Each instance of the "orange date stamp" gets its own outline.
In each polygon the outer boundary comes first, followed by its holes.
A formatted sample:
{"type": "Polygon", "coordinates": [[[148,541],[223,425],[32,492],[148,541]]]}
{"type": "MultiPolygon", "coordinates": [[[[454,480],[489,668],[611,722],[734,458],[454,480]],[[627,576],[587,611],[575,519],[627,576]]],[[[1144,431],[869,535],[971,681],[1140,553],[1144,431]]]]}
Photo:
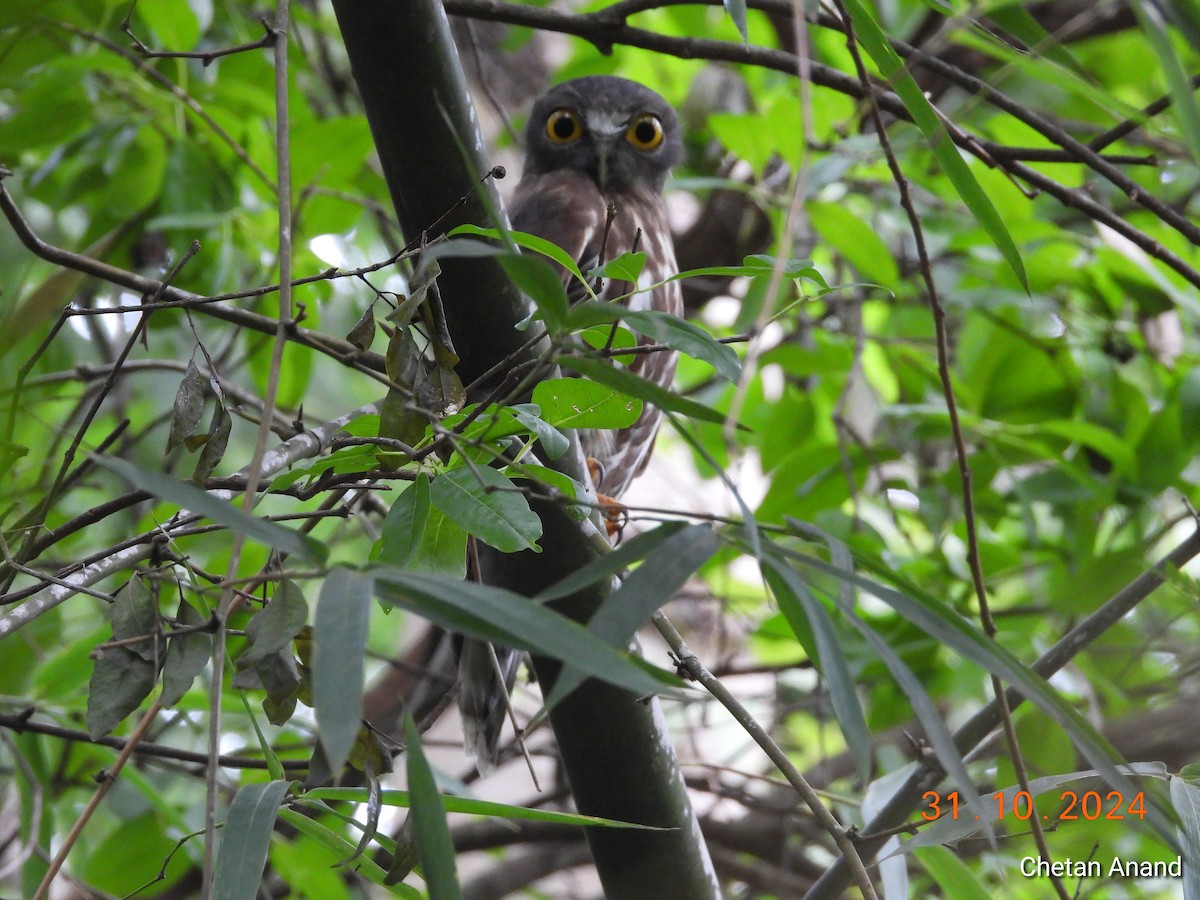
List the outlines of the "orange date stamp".
{"type": "MultiPolygon", "coordinates": [[[[1102,794],[1098,791],[1086,791],[1081,794],[1072,790],[1064,790],[1059,794],[1060,810],[1055,816],[1043,814],[1042,819],[1060,821],[1084,820],[1089,821],[1104,820],[1109,821],[1133,818],[1144,820],[1146,813],[1145,793],[1140,791],[1128,798],[1120,791],[1112,790],[1102,794]]],[[[996,805],[995,816],[985,816],[989,820],[1003,820],[1007,817],[1026,822],[1037,813],[1033,798],[1027,791],[1010,792],[998,791],[991,796],[996,805]]],[[[945,794],[935,791],[928,791],[921,796],[926,805],[920,815],[927,821],[934,821],[947,816],[954,820],[960,819],[960,795],[955,791],[945,794]]],[[[984,818],[979,814],[971,814],[976,822],[984,818]]]]}

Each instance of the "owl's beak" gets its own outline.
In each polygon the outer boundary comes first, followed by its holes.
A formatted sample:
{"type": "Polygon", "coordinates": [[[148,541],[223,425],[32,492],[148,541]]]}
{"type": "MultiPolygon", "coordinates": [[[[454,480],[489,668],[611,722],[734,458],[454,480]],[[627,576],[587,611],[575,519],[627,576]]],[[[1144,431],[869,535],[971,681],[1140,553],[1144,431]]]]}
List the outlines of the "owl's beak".
{"type": "Polygon", "coordinates": [[[610,161],[615,144],[625,132],[625,122],[610,115],[598,115],[588,118],[587,125],[593,139],[597,162],[597,182],[602,192],[606,190],[606,185],[610,169],[610,161]]]}
{"type": "Polygon", "coordinates": [[[600,140],[596,142],[597,162],[597,182],[602,193],[606,190],[609,157],[611,148],[611,141],[607,140],[600,140]]]}

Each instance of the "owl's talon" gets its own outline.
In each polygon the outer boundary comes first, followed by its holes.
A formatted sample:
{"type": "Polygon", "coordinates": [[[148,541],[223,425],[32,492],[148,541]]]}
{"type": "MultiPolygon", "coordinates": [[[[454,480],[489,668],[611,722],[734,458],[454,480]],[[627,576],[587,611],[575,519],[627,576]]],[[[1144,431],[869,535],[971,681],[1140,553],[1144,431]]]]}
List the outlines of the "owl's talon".
{"type": "Polygon", "coordinates": [[[593,486],[597,488],[596,496],[605,525],[607,533],[610,538],[620,534],[628,520],[628,511],[620,502],[598,490],[599,486],[603,484],[605,471],[603,463],[598,459],[591,457],[586,457],[586,463],[593,486]]]}
{"type": "Polygon", "coordinates": [[[615,536],[619,537],[628,521],[628,509],[618,501],[606,495],[598,493],[597,497],[607,534],[611,538],[615,536]]]}

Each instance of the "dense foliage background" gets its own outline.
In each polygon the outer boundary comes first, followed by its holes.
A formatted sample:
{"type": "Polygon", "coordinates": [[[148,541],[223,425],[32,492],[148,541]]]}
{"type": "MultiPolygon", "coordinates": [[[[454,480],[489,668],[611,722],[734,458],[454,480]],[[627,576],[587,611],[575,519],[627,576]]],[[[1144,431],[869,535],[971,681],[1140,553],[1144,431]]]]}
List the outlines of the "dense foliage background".
{"type": "MultiPolygon", "coordinates": [[[[670,428],[628,500],[625,539],[644,618],[661,603],[694,652],[796,767],[786,779],[746,728],[706,691],[665,698],[664,707],[714,865],[730,896],[839,896],[849,882],[829,827],[796,793],[801,776],[843,825],[916,842],[870,875],[887,895],[1169,897],[1198,889],[1189,877],[1024,878],[1020,865],[1043,844],[1051,859],[1173,861],[1197,839],[1197,594],[1185,565],[1197,553],[1200,229],[1195,223],[1200,171],[1200,17],[1188,2],[822,3],[781,2],[532,4],[446,0],[493,162],[520,172],[519,130],[533,97],[551,82],[589,73],[614,73],[650,84],[682,112],[688,154],[668,188],[681,266],[694,330],[660,321],[652,337],[683,350],[670,428]],[[1064,790],[1107,799],[1067,817],[1064,790]],[[1015,687],[1009,715],[995,705],[997,686],[1015,687]]],[[[264,897],[453,896],[594,896],[598,889],[546,727],[528,735],[537,788],[513,744],[497,773],[477,781],[450,713],[438,720],[437,624],[513,640],[643,690],[650,679],[592,635],[524,629],[513,599],[463,588],[469,535],[507,551],[542,539],[525,495],[578,487],[558,471],[486,467],[509,439],[547,451],[577,418],[546,406],[428,420],[394,398],[398,382],[442,414],[463,402],[417,274],[391,211],[332,8],[316,0],[291,6],[285,83],[276,85],[275,13],[221,0],[129,5],[127,0],[7,0],[0,22],[0,293],[3,396],[0,628],[0,895],[32,897],[65,854],[53,896],[196,896],[205,877],[252,892],[265,853],[264,897]],[[286,96],[292,246],[280,256],[276,99],[286,96]],[[210,654],[222,651],[228,614],[227,677],[213,684],[210,654]],[[220,853],[204,835],[206,806],[225,827],[220,853]],[[259,481],[266,492],[249,518],[237,508],[259,481]],[[280,267],[299,282],[280,315],[280,267]],[[400,714],[403,696],[426,732],[422,743],[400,714]],[[344,768],[346,788],[313,788],[344,768]],[[365,641],[365,731],[358,730],[365,641]]],[[[644,388],[597,374],[568,338],[588,325],[527,277],[560,364],[596,378],[598,416],[614,386],[652,400],[644,388]]],[[[537,685],[520,682],[514,704],[523,725],[542,703],[537,685]]],[[[657,633],[644,633],[649,661],[674,669],[657,633]]],[[[858,842],[868,864],[881,842],[858,842]]]]}

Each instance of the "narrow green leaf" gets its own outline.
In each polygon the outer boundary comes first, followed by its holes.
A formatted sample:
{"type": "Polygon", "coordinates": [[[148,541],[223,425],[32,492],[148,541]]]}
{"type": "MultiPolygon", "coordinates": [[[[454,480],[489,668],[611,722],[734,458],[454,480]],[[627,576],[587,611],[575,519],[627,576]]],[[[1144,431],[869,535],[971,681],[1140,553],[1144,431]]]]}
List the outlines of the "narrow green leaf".
{"type": "Polygon", "coordinates": [[[968,208],[988,234],[1007,262],[1021,284],[1028,290],[1028,281],[1020,254],[1006,226],[988,197],[970,170],[928,99],[891,46],[882,28],[860,0],[845,0],[857,37],[895,91],[928,141],[943,170],[968,208]]]}
{"type": "Polygon", "coordinates": [[[321,588],[314,621],[312,657],[312,691],[319,736],[331,770],[336,777],[341,771],[361,726],[362,708],[363,664],[366,646],[373,586],[372,579],[338,566],[330,572],[321,588]]]}
{"type": "MultiPolygon", "coordinates": [[[[1065,44],[1050,34],[1018,0],[1000,3],[988,8],[987,15],[991,21],[1017,38],[1029,48],[1062,67],[1075,76],[1091,78],[1066,48],[1065,44]]],[[[997,43],[1012,44],[995,36],[997,43]]],[[[993,37],[990,33],[984,32],[989,37],[993,37]]]]}
{"type": "Polygon", "coordinates": [[[1183,887],[1186,900],[1193,900],[1200,897],[1200,788],[1185,778],[1177,776],[1171,776],[1169,789],[1172,805],[1179,819],[1181,835],[1180,845],[1184,848],[1187,858],[1183,867],[1183,887]]]}
{"type": "Polygon", "coordinates": [[[515,552],[526,549],[538,550],[536,542],[541,535],[541,520],[530,508],[527,500],[503,474],[490,467],[478,467],[453,469],[438,476],[431,484],[430,503],[464,529],[502,552],[515,552]]]}
{"type": "Polygon", "coordinates": [[[589,675],[639,693],[661,693],[665,687],[678,684],[678,680],[663,671],[646,667],[593,635],[583,626],[518,594],[491,586],[428,576],[382,567],[372,567],[369,571],[374,576],[376,594],[382,602],[403,607],[444,627],[484,640],[570,662],[589,675]]]}
{"type": "MultiPolygon", "coordinates": [[[[684,271],[669,279],[669,281],[705,276],[761,278],[770,276],[778,262],[777,258],[764,254],[754,254],[744,258],[742,265],[702,267],[684,271]]],[[[810,260],[788,259],[782,263],[782,275],[790,279],[805,279],[813,281],[824,290],[829,290],[828,285],[810,260]]]]}
{"type": "Polygon", "coordinates": [[[598,557],[542,591],[535,598],[539,603],[571,595],[601,581],[610,579],[634,562],[645,559],[654,550],[687,525],[681,521],[668,521],[649,531],[639,534],[628,540],[622,541],[618,547],[611,552],[598,557]]]}
{"type": "Polygon", "coordinates": [[[146,470],[120,459],[93,454],[92,459],[130,483],[168,502],[175,503],[255,540],[288,554],[298,556],[309,562],[319,564],[324,562],[328,552],[326,547],[314,538],[273,522],[267,521],[244,511],[196,487],[173,478],[163,473],[146,470]]]}
{"type": "MultiPolygon", "coordinates": [[[[650,616],[669,600],[691,575],[713,555],[721,545],[721,539],[707,524],[694,524],[671,534],[646,555],[644,562],[624,579],[620,587],[606,598],[588,623],[588,631],[614,647],[624,647],[650,616]]],[[[546,701],[547,706],[552,706],[568,695],[582,682],[584,677],[579,670],[568,664],[562,671],[546,701]]]]}
{"type": "Polygon", "coordinates": [[[224,456],[232,426],[232,419],[226,407],[222,397],[218,394],[210,422],[207,439],[203,442],[203,446],[192,477],[192,482],[200,486],[211,474],[224,456]]]}
{"type": "Polygon", "coordinates": [[[603,361],[586,357],[563,355],[556,358],[563,367],[577,372],[600,384],[653,404],[661,409],[673,411],[699,420],[724,424],[725,416],[712,408],[664,389],[624,369],[610,365],[603,361]]]}
{"type": "MultiPolygon", "coordinates": [[[[572,275],[574,279],[586,284],[586,279],[578,267],[577,262],[565,251],[553,242],[539,236],[515,230],[506,232],[493,228],[484,228],[464,223],[448,233],[451,238],[461,234],[469,234],[502,240],[507,236],[517,245],[534,251],[554,261],[572,275]]],[[[496,255],[507,252],[502,248],[493,247],[496,255]]]]}
{"type": "Polygon", "coordinates": [[[520,404],[511,408],[514,416],[527,430],[536,436],[547,457],[552,460],[558,459],[569,449],[569,440],[551,424],[542,418],[540,409],[534,404],[520,404]]]}
{"type": "MultiPolygon", "coordinates": [[[[295,810],[284,808],[279,811],[279,818],[330,851],[336,859],[341,859],[354,849],[354,845],[344,837],[313,818],[295,810]]],[[[423,895],[413,887],[404,884],[386,885],[386,871],[368,857],[359,857],[352,865],[353,870],[377,885],[384,886],[392,894],[416,900],[422,900],[423,895]]],[[[378,842],[382,845],[386,839],[382,839],[377,835],[378,842]]]]}
{"type": "MultiPolygon", "coordinates": [[[[533,808],[452,795],[441,795],[442,804],[447,812],[512,819],[584,826],[594,826],[655,831],[667,829],[599,817],[542,808],[533,808]]],[[[304,793],[304,799],[323,799],[363,803],[368,801],[368,794],[365,788],[321,787],[304,793]]],[[[410,792],[399,790],[386,790],[381,792],[380,798],[382,805],[405,808],[412,804],[410,792]]]]}
{"type": "Polygon", "coordinates": [[[1200,163],[1200,109],[1197,105],[1195,94],[1185,69],[1174,49],[1161,11],[1156,3],[1145,0],[1138,0],[1133,6],[1148,42],[1158,60],[1166,79],[1173,103],[1172,109],[1185,138],[1194,163],[1200,163]]]}
{"type": "Polygon", "coordinates": [[[642,413],[642,403],[622,393],[587,380],[576,378],[546,379],[536,385],[533,392],[533,400],[541,409],[544,420],[555,427],[572,428],[619,429],[632,425],[642,413]]]}
{"type": "Polygon", "coordinates": [[[379,560],[384,563],[402,568],[406,566],[417,552],[429,518],[430,504],[429,495],[430,491],[428,475],[420,471],[414,481],[396,498],[388,512],[381,530],[379,560]]]}
{"type": "Polygon", "coordinates": [[[747,21],[747,11],[746,0],[722,0],[726,11],[735,25],[744,42],[748,40],[747,21]]]}
{"type": "Polygon", "coordinates": [[[817,662],[828,687],[832,706],[856,765],[859,775],[864,781],[869,780],[871,764],[871,737],[857,693],[856,685],[832,622],[824,605],[819,602],[796,572],[787,565],[768,556],[764,573],[785,618],[798,638],[806,629],[810,630],[817,650],[817,662]]]}
{"type": "Polygon", "coordinates": [[[883,601],[923,631],[988,671],[1007,681],[1041,709],[1069,734],[1087,761],[1100,771],[1114,788],[1133,795],[1133,786],[1111,761],[1118,756],[1109,743],[1039,675],[1024,665],[1003,646],[989,638],[951,609],[893,589],[810,556],[788,553],[805,564],[843,580],[883,601]]]}
{"type": "Polygon", "coordinates": [[[461,897],[455,866],[456,853],[446,820],[446,813],[432,772],[422,750],[419,734],[410,716],[405,713],[406,768],[410,793],[412,797],[411,812],[422,874],[431,897],[440,900],[451,900],[461,897]]]}
{"type": "Polygon", "coordinates": [[[631,310],[598,301],[582,301],[571,308],[569,319],[570,328],[577,329],[595,324],[620,320],[639,333],[659,343],[708,363],[727,380],[737,382],[741,372],[741,362],[731,347],[718,341],[702,328],[677,316],[657,310],[631,310]]]}
{"type": "Polygon", "coordinates": [[[941,895],[963,900],[992,900],[992,892],[979,881],[967,865],[946,847],[930,847],[916,852],[918,859],[941,889],[941,895]]]}
{"type": "Polygon", "coordinates": [[[263,874],[271,835],[280,805],[291,783],[284,780],[244,785],[238,790],[231,805],[222,835],[219,853],[217,858],[212,896],[216,900],[253,900],[257,897],[263,874]]]}

